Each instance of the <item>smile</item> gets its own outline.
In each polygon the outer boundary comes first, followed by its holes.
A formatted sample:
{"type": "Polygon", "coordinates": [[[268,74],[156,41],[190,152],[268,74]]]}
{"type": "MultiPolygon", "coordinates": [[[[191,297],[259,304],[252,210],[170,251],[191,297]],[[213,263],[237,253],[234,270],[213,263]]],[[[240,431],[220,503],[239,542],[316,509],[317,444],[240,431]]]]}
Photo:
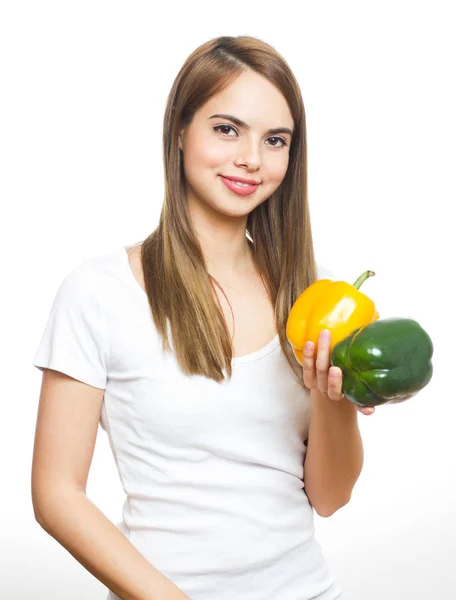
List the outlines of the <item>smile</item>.
{"type": "Polygon", "coordinates": [[[255,192],[259,185],[260,184],[249,184],[233,181],[224,177],[220,175],[221,179],[227,188],[239,195],[249,195],[255,192]]]}

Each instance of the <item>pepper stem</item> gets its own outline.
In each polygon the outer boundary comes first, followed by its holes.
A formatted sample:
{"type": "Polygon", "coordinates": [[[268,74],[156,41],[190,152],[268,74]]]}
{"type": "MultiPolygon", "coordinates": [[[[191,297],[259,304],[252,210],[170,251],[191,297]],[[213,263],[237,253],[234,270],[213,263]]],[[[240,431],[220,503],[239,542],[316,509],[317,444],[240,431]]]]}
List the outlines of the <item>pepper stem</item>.
{"type": "Polygon", "coordinates": [[[359,277],[353,285],[358,290],[365,281],[370,277],[375,275],[374,271],[367,270],[359,277]]]}

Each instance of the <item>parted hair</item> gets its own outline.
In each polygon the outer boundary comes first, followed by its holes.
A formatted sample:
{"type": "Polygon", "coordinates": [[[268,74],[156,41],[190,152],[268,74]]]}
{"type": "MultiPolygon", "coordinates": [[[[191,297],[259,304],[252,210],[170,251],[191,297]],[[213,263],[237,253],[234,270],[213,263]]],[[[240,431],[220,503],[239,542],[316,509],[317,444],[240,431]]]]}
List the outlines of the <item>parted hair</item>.
{"type": "Polygon", "coordinates": [[[153,319],[163,342],[163,351],[171,351],[169,337],[171,333],[176,358],[183,372],[189,375],[201,375],[219,382],[232,375],[231,361],[233,357],[232,340],[213,284],[222,288],[208,272],[200,244],[192,227],[186,201],[183,155],[179,147],[179,132],[191,122],[196,111],[213,96],[219,93],[244,71],[250,69],[263,76],[281,92],[287,102],[295,126],[289,152],[289,161],[285,177],[275,192],[247,215],[246,236],[256,268],[262,279],[275,311],[276,325],[281,347],[296,379],[305,389],[301,369],[292,352],[286,337],[286,325],[289,313],[296,299],[317,277],[307,193],[307,147],[305,110],[299,86],[289,66],[274,48],[260,39],[248,36],[222,36],[204,43],[191,53],[177,74],[167,99],[163,127],[164,195],[158,226],[141,244],[141,258],[145,287],[153,319]]]}

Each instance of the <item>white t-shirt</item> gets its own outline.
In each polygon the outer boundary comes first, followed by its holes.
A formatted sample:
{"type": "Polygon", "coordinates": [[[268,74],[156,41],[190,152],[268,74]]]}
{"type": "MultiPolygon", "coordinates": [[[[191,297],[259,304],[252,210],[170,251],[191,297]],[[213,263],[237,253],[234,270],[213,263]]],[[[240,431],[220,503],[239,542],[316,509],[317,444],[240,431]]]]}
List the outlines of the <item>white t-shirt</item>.
{"type": "MultiPolygon", "coordinates": [[[[100,422],[108,437],[126,498],[118,528],[155,568],[162,572],[192,600],[340,600],[345,597],[330,572],[314,534],[313,510],[304,491],[303,467],[309,423],[310,398],[294,379],[276,336],[266,346],[250,354],[233,358],[233,378],[221,384],[201,376],[185,376],[173,356],[164,353],[152,318],[146,294],[136,280],[128,262],[127,245],[84,261],[66,275],[58,290],[33,365],[53,369],[105,391],[100,422]]],[[[319,266],[319,278],[333,278],[331,272],[319,266]]],[[[118,598],[110,591],[106,599],[113,600],[118,598]]]]}

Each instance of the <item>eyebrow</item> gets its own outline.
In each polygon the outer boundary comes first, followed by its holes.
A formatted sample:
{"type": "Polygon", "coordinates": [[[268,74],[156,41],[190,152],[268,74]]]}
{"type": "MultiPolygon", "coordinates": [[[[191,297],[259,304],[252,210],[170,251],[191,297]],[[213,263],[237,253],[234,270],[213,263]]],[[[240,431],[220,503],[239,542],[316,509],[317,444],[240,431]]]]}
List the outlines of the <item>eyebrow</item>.
{"type": "MultiPolygon", "coordinates": [[[[236,124],[238,127],[246,129],[246,130],[250,130],[250,126],[238,118],[234,116],[226,114],[215,114],[208,118],[210,119],[215,118],[221,118],[229,120],[236,124]]],[[[278,128],[274,128],[267,130],[266,134],[272,134],[287,133],[291,136],[293,136],[293,132],[291,129],[284,127],[280,127],[278,128]]]]}

